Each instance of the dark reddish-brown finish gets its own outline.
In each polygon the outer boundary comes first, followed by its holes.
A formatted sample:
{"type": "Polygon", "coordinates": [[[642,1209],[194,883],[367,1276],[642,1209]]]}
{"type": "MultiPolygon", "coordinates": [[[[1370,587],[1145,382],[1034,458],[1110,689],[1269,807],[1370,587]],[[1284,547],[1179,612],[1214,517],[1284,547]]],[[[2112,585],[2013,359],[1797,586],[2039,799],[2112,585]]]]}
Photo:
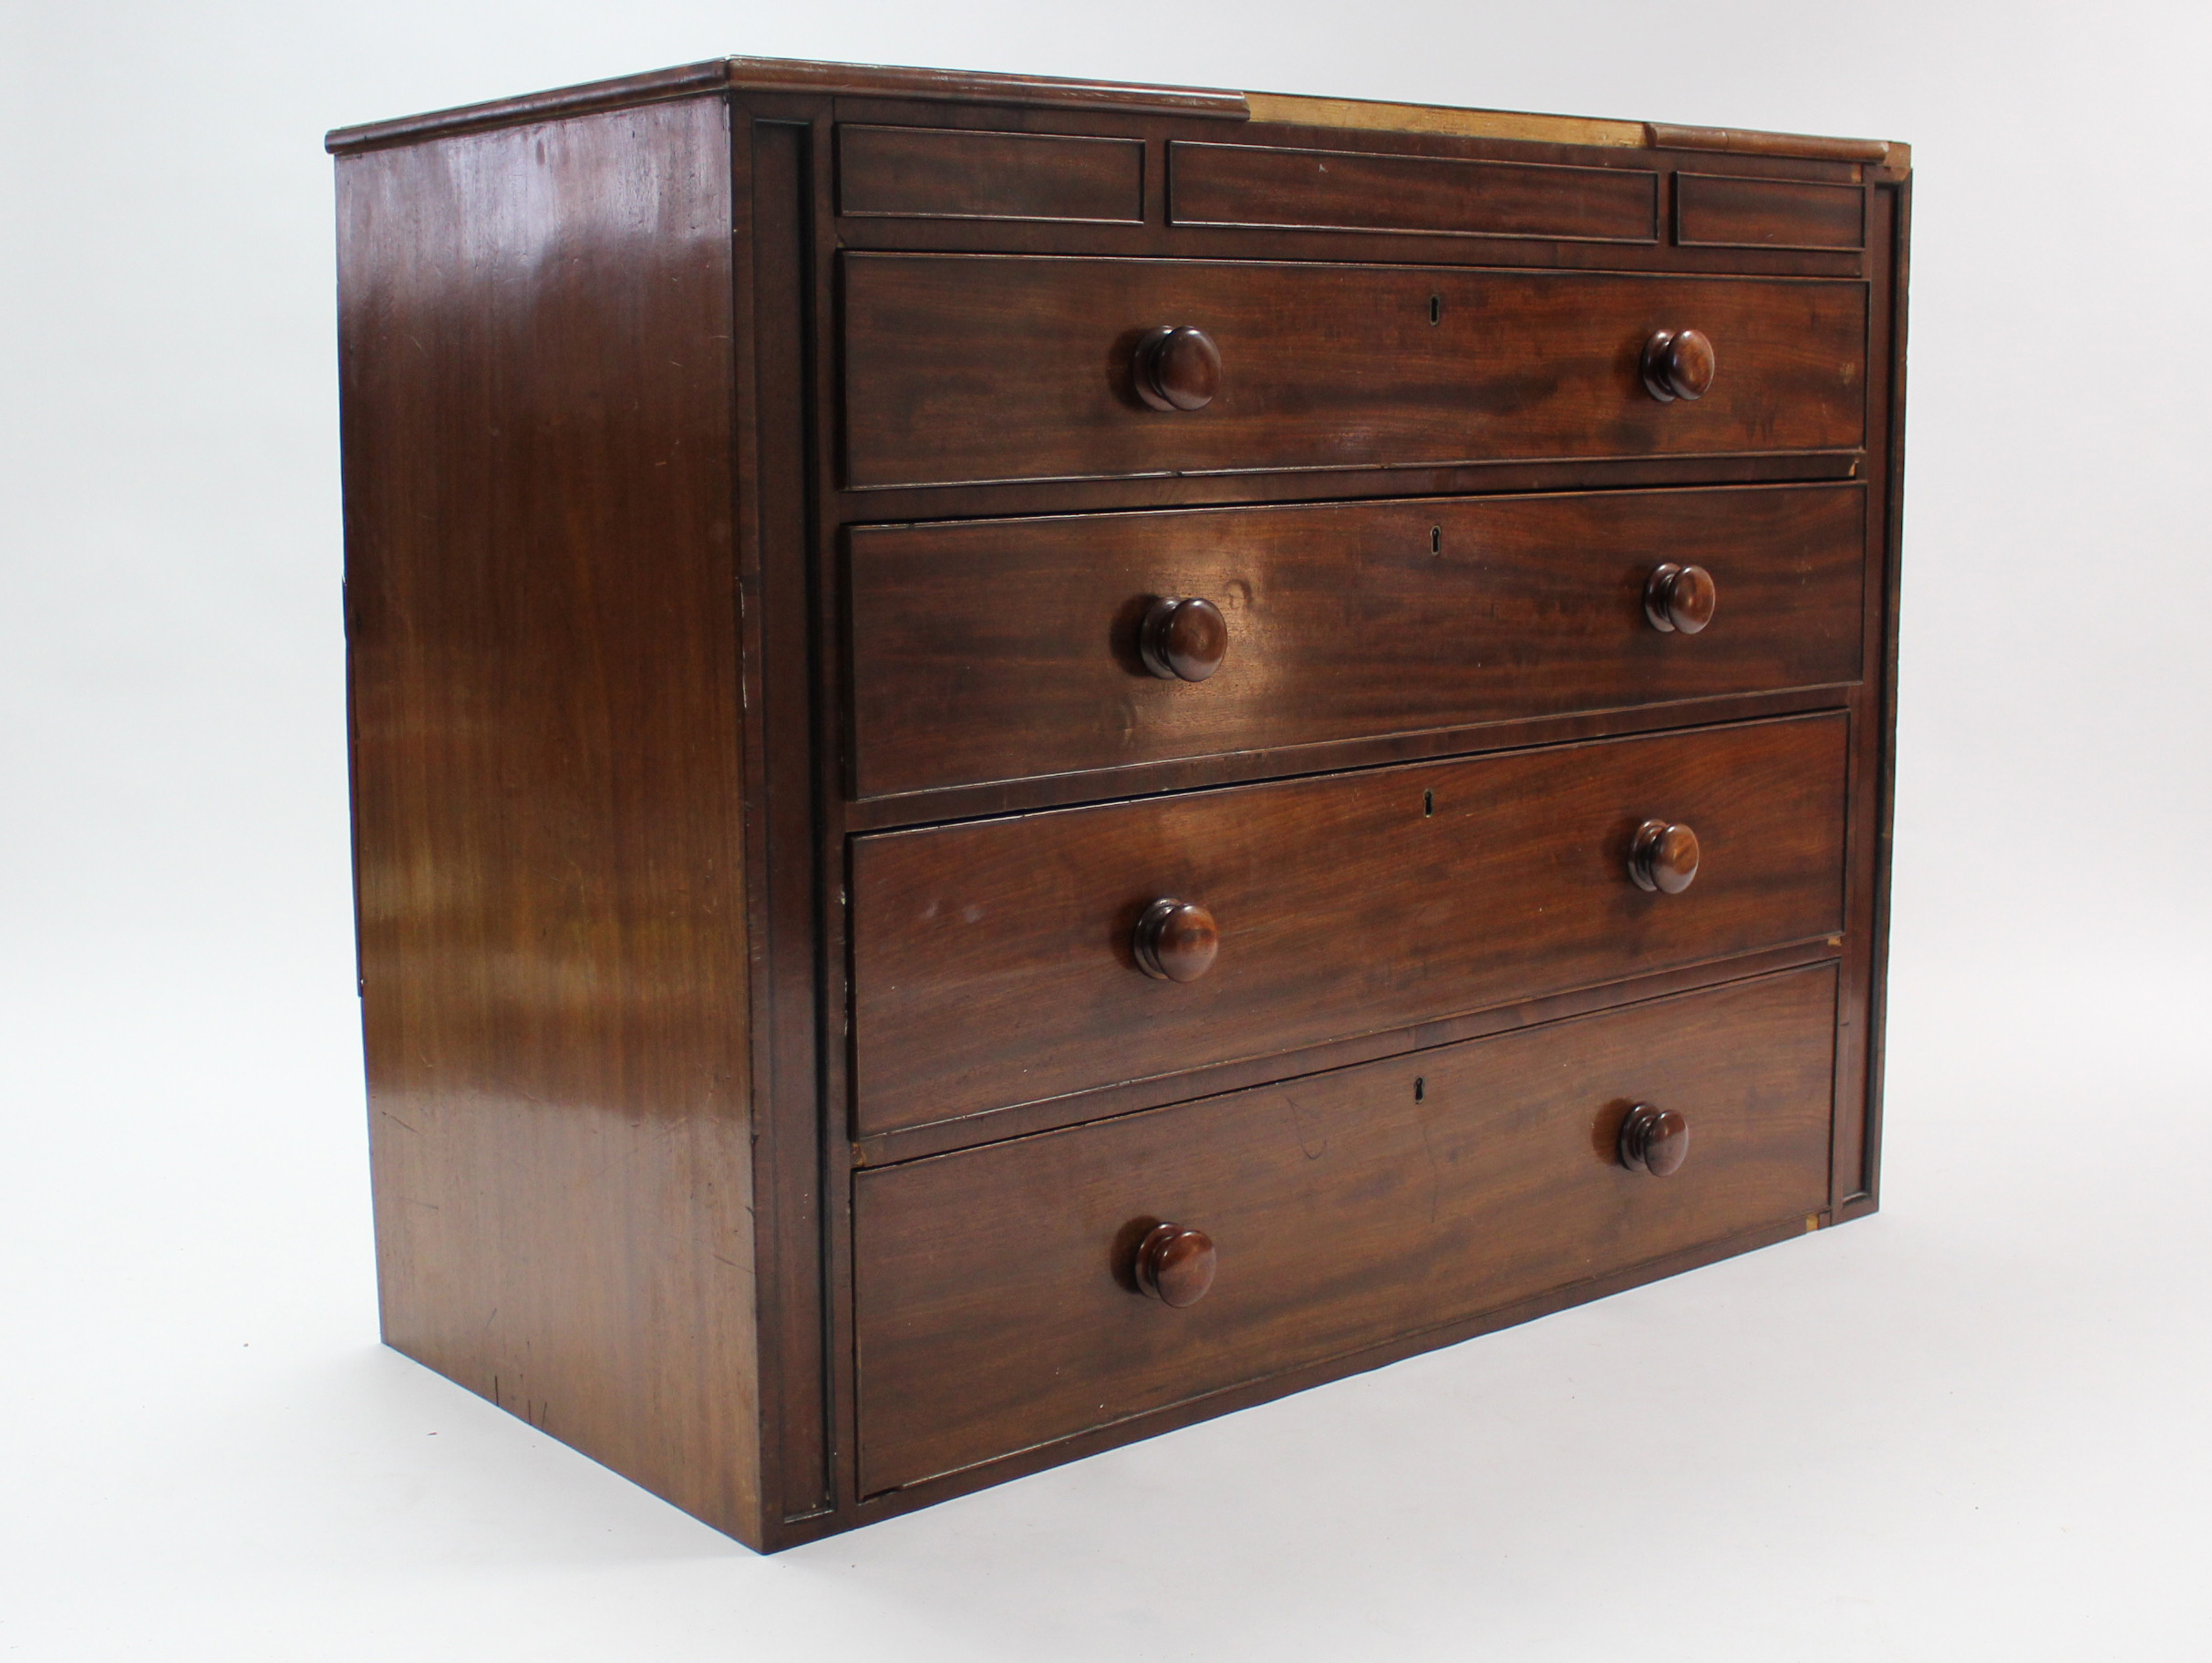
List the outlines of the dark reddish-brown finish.
{"type": "Polygon", "coordinates": [[[1754,129],[1728,129],[1654,122],[1645,124],[1649,141],[1659,148],[1768,157],[1790,157],[1881,164],[1891,160],[1895,147],[1884,140],[1770,132],[1754,129]]]}
{"type": "Polygon", "coordinates": [[[1141,222],[1143,217],[1144,146],[1137,139],[847,125],[838,129],[840,212],[845,216],[979,220],[1141,222]]]}
{"type": "Polygon", "coordinates": [[[383,1329],[388,1343],[729,1531],[757,1533],[760,1482],[748,1068],[741,1024],[749,996],[728,336],[730,208],[721,109],[694,101],[367,152],[339,162],[347,604],[361,972],[383,1329]],[[491,228],[478,215],[522,178],[541,181],[491,228]]]}
{"type": "Polygon", "coordinates": [[[1687,1119],[1678,1110],[1639,1102],[1632,1106],[1623,1119],[1617,1143],[1620,1162],[1628,1169],[1657,1177],[1668,1177],[1680,1170],[1688,1156],[1690,1132],[1687,1119]]]}
{"type": "Polygon", "coordinates": [[[1700,400],[1710,391],[1717,370],[1717,356],[1711,340],[1700,330],[1687,328],[1679,330],[1664,329],[1655,332],[1646,343],[1641,357],[1641,370],[1646,387],[1653,398],[1662,403],[1700,400]]]}
{"type": "Polygon", "coordinates": [[[938,118],[947,105],[998,106],[1018,121],[1025,109],[1042,109],[1078,119],[1090,112],[1242,120],[1249,114],[1242,93],[1221,90],[926,67],[834,63],[737,57],[723,63],[729,87],[741,94],[759,94],[752,103],[789,120],[792,112],[791,95],[811,95],[799,110],[809,116],[834,98],[846,108],[855,100],[863,110],[890,107],[909,121],[921,112],[938,118]]]}
{"type": "Polygon", "coordinates": [[[1157,678],[1197,682],[1207,680],[1220,669],[1228,649],[1228,626],[1218,607],[1204,598],[1163,596],[1151,602],[1139,628],[1139,651],[1147,670],[1157,678]]]}
{"type": "Polygon", "coordinates": [[[1782,248],[1807,250],[1855,250],[1865,246],[1866,192],[1863,186],[1678,172],[1675,178],[1676,240],[1684,246],[1782,248]]]}
{"type": "Polygon", "coordinates": [[[1645,169],[1533,166],[1421,156],[1182,142],[1170,146],[1170,219],[1184,225],[1268,226],[1483,236],[1514,236],[1611,243],[1649,243],[1658,236],[1658,174],[1645,169]]]}
{"type": "MultiPolygon", "coordinates": [[[[806,433],[795,424],[758,423],[752,447],[739,440],[739,625],[746,662],[749,937],[759,967],[748,1028],[752,1046],[755,1253],[760,1265],[799,1265],[820,1262],[817,1244],[842,1206],[839,1184],[825,1170],[814,1047],[821,1006],[811,974],[813,920],[822,879],[811,857],[815,831],[806,790],[809,708],[812,701],[805,574],[791,555],[804,549],[811,480],[806,433]]],[[[829,1338],[838,1320],[835,1293],[819,1276],[759,1274],[760,1381],[763,1437],[763,1531],[773,1533],[832,1507],[841,1482],[829,1401],[841,1366],[829,1338]]],[[[791,123],[757,121],[748,136],[749,210],[739,221],[749,234],[752,306],[739,311],[739,377],[762,409],[786,408],[802,398],[809,380],[805,318],[809,205],[822,190],[807,129],[791,123]]]]}
{"type": "Polygon", "coordinates": [[[851,532],[853,787],[863,797],[1158,761],[1852,682],[1863,666],[1865,490],[1844,485],[1446,500],[979,522],[861,530],[851,532]],[[1156,598],[1201,595],[1223,613],[1229,646],[1217,672],[1200,686],[1148,673],[1140,627],[1156,598]],[[1657,632],[1648,619],[1649,576],[1667,556],[1687,558],[1729,587],[1727,615],[1693,643],[1657,632]]]}
{"type": "Polygon", "coordinates": [[[854,487],[1306,467],[1380,469],[1505,457],[1557,458],[1855,449],[1863,443],[1866,289],[1857,282],[1782,282],[1279,263],[850,253],[843,256],[846,481],[854,487]],[[1127,368],[1147,331],[1163,326],[1204,330],[1225,366],[1217,391],[1193,420],[1158,420],[1127,368]],[[1730,364],[1694,407],[1655,404],[1640,354],[1655,332],[1687,328],[1690,319],[1730,364]]]}
{"type": "Polygon", "coordinates": [[[1154,978],[1181,983],[1194,982],[1211,969],[1219,950],[1219,928],[1211,912],[1198,904],[1165,897],[1152,902],[1140,914],[1132,935],[1132,954],[1138,968],[1154,978]]]}
{"type": "Polygon", "coordinates": [[[1159,325],[1141,336],[1132,352],[1132,383],[1140,398],[1154,410],[1188,412],[1205,408],[1220,390],[1222,363],[1217,345],[1204,330],[1184,325],[1159,325]]]}
{"type": "Polygon", "coordinates": [[[1718,604],[1718,587],[1711,573],[1704,567],[1666,562],[1654,568],[1644,590],[1644,613],[1652,627],[1665,633],[1678,633],[1688,635],[1700,634],[1711,621],[1718,604]]]}
{"type": "Polygon", "coordinates": [[[875,1493],[1235,1384],[1257,1373],[1328,1357],[1770,1222],[1802,1221],[1825,1205],[1836,978],[1823,966],[1712,991],[860,1175],[855,1187],[862,1490],[875,1493]],[[1202,1221],[1234,1265],[1204,1301],[1171,1319],[1123,1285],[1124,1243],[1148,1216],[1202,1221]],[[1613,1145],[1623,1104],[1645,1100],[1697,1105],[1698,1158],[1663,1183],[1620,1166],[1613,1145]],[[975,1195],[1000,1198],[978,1214],[975,1195]]]}
{"type": "Polygon", "coordinates": [[[1132,1273],[1139,1291],[1173,1308],[1184,1308],[1196,1303],[1212,1288],[1217,1271],[1217,1252],[1210,1236],[1204,1231],[1165,1222],[1152,1228],[1138,1245],[1132,1273]]]}
{"type": "Polygon", "coordinates": [[[856,839],[853,855],[856,1131],[865,1135],[1245,1056],[1266,1055],[1359,1032],[1824,935],[1841,926],[1845,721],[1827,716],[1196,794],[856,839]],[[1234,934],[1234,945],[1200,982],[1174,987],[1141,975],[1128,944],[1137,918],[1160,896],[1200,897],[1234,934]],[[1631,842],[1653,803],[1698,825],[1711,867],[1693,894],[1649,895],[1629,880],[1631,842]]]}
{"type": "Polygon", "coordinates": [[[334,133],[340,184],[340,309],[357,877],[380,1273],[391,1342],[755,1546],[782,1547],[1862,1214],[1876,1206],[1897,625],[1909,152],[1870,142],[924,70],[729,59],[334,133]],[[1696,827],[1711,856],[1685,893],[1640,889],[1630,859],[1641,821],[1696,827]],[[1692,329],[1727,363],[1699,398],[1650,397],[1644,344],[1692,329]]]}
{"type": "Polygon", "coordinates": [[[1655,818],[1641,822],[1632,840],[1628,859],[1630,875],[1640,889],[1668,894],[1680,894],[1688,890],[1698,875],[1701,855],[1700,841],[1690,827],[1655,818]]]}
{"type": "Polygon", "coordinates": [[[832,99],[912,100],[904,115],[927,111],[934,126],[948,106],[999,106],[1011,119],[1030,106],[1080,117],[1092,112],[1244,120],[1250,115],[1244,95],[1239,92],[921,67],[832,63],[738,57],[617,77],[403,118],[336,129],[326,135],[326,147],[336,154],[467,133],[728,91],[739,96],[731,104],[741,115],[749,106],[790,124],[804,125],[811,109],[793,110],[794,94],[824,111],[832,99]]]}

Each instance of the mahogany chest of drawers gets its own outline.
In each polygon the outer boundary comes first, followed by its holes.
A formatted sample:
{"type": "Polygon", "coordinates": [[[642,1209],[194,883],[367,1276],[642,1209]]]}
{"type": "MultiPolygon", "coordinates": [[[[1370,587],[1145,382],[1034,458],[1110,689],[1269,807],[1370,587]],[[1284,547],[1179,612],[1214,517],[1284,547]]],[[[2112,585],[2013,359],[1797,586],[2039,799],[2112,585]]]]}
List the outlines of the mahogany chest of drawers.
{"type": "Polygon", "coordinates": [[[760,1549],[783,1546],[1867,1213],[1876,1201],[1909,167],[1903,146],[1483,111],[737,59],[336,133],[356,884],[385,1335],[391,1344],[760,1549]]]}

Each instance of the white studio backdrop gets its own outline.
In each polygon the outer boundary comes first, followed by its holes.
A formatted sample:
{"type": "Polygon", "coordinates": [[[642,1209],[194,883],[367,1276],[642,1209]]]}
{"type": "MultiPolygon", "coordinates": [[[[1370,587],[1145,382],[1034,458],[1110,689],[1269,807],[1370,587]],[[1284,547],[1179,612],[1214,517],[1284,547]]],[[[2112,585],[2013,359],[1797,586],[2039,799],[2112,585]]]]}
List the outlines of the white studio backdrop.
{"type": "Polygon", "coordinates": [[[0,1655],[59,1658],[2198,1658],[2211,1653],[2207,1299],[2196,1270],[2212,1241],[2199,1194],[2212,894],[2207,492],[2212,201],[2199,137],[2212,14],[2189,4],[1313,4],[709,5],[668,0],[57,6],[0,2],[0,1655]],[[330,183],[324,128],[735,52],[1147,80],[1907,139],[1917,160],[1891,1063],[1885,1213],[1870,1221],[772,1560],[761,1560],[377,1346],[347,874],[330,183]]]}

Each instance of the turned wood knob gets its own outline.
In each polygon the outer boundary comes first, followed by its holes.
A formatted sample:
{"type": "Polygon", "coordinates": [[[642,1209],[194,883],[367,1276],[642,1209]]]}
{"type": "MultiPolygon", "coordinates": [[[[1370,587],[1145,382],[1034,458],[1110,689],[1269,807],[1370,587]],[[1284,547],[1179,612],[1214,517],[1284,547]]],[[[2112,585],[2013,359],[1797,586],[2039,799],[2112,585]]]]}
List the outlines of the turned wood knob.
{"type": "Polygon", "coordinates": [[[1199,682],[1207,679],[1222,666],[1229,640],[1225,617],[1213,603],[1202,598],[1160,597],[1152,602],[1141,626],[1139,642],[1142,659],[1152,675],[1161,678],[1199,682]]]}
{"type": "Polygon", "coordinates": [[[1696,329],[1659,330],[1644,346],[1641,361],[1642,377],[1650,395],[1660,402],[1694,401],[1701,398],[1711,387],[1718,365],[1711,340],[1696,329]]]}
{"type": "Polygon", "coordinates": [[[1644,890],[1678,894],[1689,888],[1698,873],[1700,853],[1699,841],[1690,827],[1654,818],[1644,821],[1636,832],[1629,857],[1629,873],[1636,883],[1644,890]]]}
{"type": "Polygon", "coordinates": [[[1218,929],[1213,914],[1202,905],[1164,897],[1148,904],[1134,929],[1133,949],[1136,961],[1149,976],[1182,983],[1192,982],[1205,974],[1215,959],[1219,940],[1218,929]]]}
{"type": "Polygon", "coordinates": [[[1658,1177],[1667,1177],[1680,1168],[1689,1150],[1690,1130],[1685,1117],[1677,1110],[1659,1109],[1647,1103],[1638,1103],[1628,1110],[1618,1135],[1618,1156],[1623,1166],[1658,1177]]]}
{"type": "Polygon", "coordinates": [[[1137,343],[1132,367],[1134,387],[1140,398],[1153,409],[1192,411],[1204,408],[1218,394],[1222,358],[1215,344],[1206,333],[1192,326],[1162,327],[1152,330],[1137,343]]]}
{"type": "Polygon", "coordinates": [[[1663,563],[1653,569],[1644,591],[1644,609],[1650,625],[1660,632],[1694,635],[1702,631],[1711,620],[1717,604],[1717,588],[1710,573],[1699,566],[1663,563]]]}
{"type": "Polygon", "coordinates": [[[1211,1287],[1216,1275],[1217,1256],[1214,1243],[1204,1231],[1163,1222],[1151,1230],[1138,1245],[1134,1265],[1134,1279],[1141,1292],[1172,1307],[1184,1307],[1198,1302],[1211,1287]]]}

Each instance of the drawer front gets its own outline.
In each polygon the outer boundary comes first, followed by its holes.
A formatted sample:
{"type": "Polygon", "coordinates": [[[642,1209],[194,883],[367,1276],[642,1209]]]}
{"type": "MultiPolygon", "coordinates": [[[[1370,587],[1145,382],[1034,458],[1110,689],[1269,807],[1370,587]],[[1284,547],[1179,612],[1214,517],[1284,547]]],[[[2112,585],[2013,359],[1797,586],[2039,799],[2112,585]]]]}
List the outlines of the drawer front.
{"type": "Polygon", "coordinates": [[[1329,1358],[1819,1210],[1826,1204],[1835,976],[1823,966],[1604,1014],[857,1175],[854,1241],[862,1486],[875,1493],[1299,1365],[1329,1358]],[[1136,1293],[1130,1272],[1136,1241],[1163,1220],[1206,1232],[1215,1246],[1216,1280],[1199,1302],[1176,1309],[1136,1293]],[[1614,1152],[1625,1111],[1638,1102],[1680,1112],[1690,1127],[1688,1159],[1667,1178],[1628,1170],[1614,1152]]]}
{"type": "Polygon", "coordinates": [[[1846,718],[1839,713],[1018,816],[854,839],[852,858],[855,1124],[863,1136],[1303,1046],[1834,934],[1841,930],[1846,718]],[[1160,980],[1140,970],[1131,944],[1141,915],[1162,898],[1201,904],[1218,923],[1218,956],[1195,981],[1160,980]],[[1702,847],[1696,880],[1682,893],[1647,892],[1629,878],[1630,851],[1640,824],[1652,818],[1690,826],[1702,847]]]}
{"type": "Polygon", "coordinates": [[[1849,485],[1618,492],[1102,515],[855,530],[851,535],[853,785],[861,797],[1684,699],[1851,682],[1860,676],[1865,491],[1849,485]],[[1149,605],[1160,597],[1204,597],[1228,624],[1228,647],[1217,671],[1196,682],[1148,673],[1138,640],[1149,605]],[[1646,585],[1659,563],[1702,566],[1717,584],[1719,607],[1701,633],[1661,632],[1646,615],[1646,585]]]}
{"type": "Polygon", "coordinates": [[[1863,444],[1866,292],[1863,282],[1483,272],[1457,268],[949,254],[850,253],[844,256],[846,479],[854,487],[1278,470],[1435,466],[1480,461],[1849,449],[1863,444]],[[1147,331],[1161,326],[1195,327],[1212,336],[1221,358],[1218,389],[1202,409],[1153,410],[1134,391],[1131,359],[1147,331]],[[1642,381],[1641,352],[1655,331],[1689,329],[1711,338],[1718,368],[1703,398],[1659,402],[1642,381]]]}
{"type": "Polygon", "coordinates": [[[1676,231],[1678,243],[1685,246],[1749,247],[1855,251],[1865,247],[1866,191],[1864,186],[1682,173],[1676,174],[1676,231]]]}
{"type": "Polygon", "coordinates": [[[1635,243],[1658,240],[1659,175],[1653,170],[1519,164],[1415,155],[1173,141],[1170,146],[1170,222],[1182,225],[1318,229],[1635,243]]]}
{"type": "Polygon", "coordinates": [[[1142,223],[1144,143],[1142,139],[848,125],[838,129],[840,212],[847,216],[1142,223]]]}

